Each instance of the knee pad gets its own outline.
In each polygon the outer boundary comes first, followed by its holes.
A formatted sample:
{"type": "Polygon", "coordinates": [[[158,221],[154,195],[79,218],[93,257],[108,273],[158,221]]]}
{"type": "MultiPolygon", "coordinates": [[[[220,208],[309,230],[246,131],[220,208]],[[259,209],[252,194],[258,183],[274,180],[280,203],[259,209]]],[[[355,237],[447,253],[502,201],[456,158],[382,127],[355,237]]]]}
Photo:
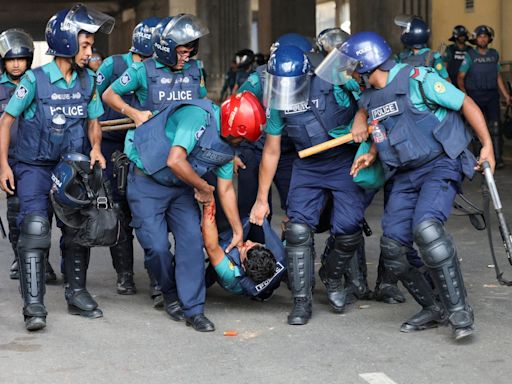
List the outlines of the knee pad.
{"type": "Polygon", "coordinates": [[[398,277],[405,276],[408,272],[410,268],[410,265],[407,259],[407,254],[408,248],[404,246],[399,242],[389,238],[382,236],[380,242],[382,260],[385,268],[391,272],[398,277]]]}
{"type": "Polygon", "coordinates": [[[285,228],[285,238],[287,246],[293,247],[304,246],[308,246],[308,247],[313,245],[313,231],[308,225],[304,224],[295,223],[287,222],[285,228]]]}
{"type": "Polygon", "coordinates": [[[51,242],[51,228],[49,220],[45,217],[30,214],[25,217],[20,227],[20,236],[18,246],[24,249],[49,249],[51,242]]]}
{"type": "Polygon", "coordinates": [[[338,235],[334,236],[334,243],[333,245],[335,250],[345,253],[352,253],[357,250],[360,246],[363,240],[362,231],[355,232],[357,233],[346,235],[338,235]]]}
{"type": "Polygon", "coordinates": [[[427,266],[432,268],[444,264],[445,261],[450,259],[455,256],[455,250],[451,238],[445,233],[444,226],[436,220],[426,220],[417,225],[414,231],[414,239],[419,248],[424,261],[427,266]]]}

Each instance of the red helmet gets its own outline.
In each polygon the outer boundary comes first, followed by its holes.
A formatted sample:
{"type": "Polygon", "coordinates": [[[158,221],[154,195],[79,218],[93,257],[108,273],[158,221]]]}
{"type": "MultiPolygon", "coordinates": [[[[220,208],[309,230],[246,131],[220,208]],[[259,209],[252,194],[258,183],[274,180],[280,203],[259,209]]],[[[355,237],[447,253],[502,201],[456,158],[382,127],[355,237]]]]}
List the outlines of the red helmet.
{"type": "Polygon", "coordinates": [[[233,95],[222,104],[221,109],[221,136],[224,138],[236,138],[240,137],[250,141],[257,141],[261,135],[263,127],[266,122],[266,118],[264,110],[256,96],[249,91],[245,91],[236,95],[233,95]]]}

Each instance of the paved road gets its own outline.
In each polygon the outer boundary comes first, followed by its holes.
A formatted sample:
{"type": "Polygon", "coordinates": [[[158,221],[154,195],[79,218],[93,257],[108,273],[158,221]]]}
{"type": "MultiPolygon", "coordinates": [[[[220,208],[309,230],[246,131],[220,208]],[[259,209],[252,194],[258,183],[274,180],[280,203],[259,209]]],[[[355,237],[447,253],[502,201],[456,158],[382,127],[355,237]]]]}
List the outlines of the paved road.
{"type": "MultiPolygon", "coordinates": [[[[91,260],[89,287],[106,315],[102,319],[88,320],[67,314],[61,282],[47,287],[48,328],[38,333],[29,333],[24,330],[17,282],[8,279],[8,269],[12,256],[7,240],[0,240],[0,383],[224,383],[338,383],[405,384],[450,383],[507,384],[512,381],[512,368],[509,357],[512,346],[512,287],[498,286],[491,264],[485,232],[476,232],[465,217],[451,217],[448,228],[456,240],[471,303],[475,309],[477,332],[472,340],[455,343],[450,336],[450,330],[445,327],[414,334],[405,334],[398,331],[402,321],[419,309],[409,296],[405,304],[390,305],[374,302],[360,302],[348,309],[345,314],[337,315],[329,311],[322,284],[317,282],[314,300],[314,317],[307,326],[295,327],[286,325],[286,316],[290,308],[289,293],[285,287],[281,287],[269,303],[260,303],[229,295],[216,286],[208,291],[207,314],[216,324],[217,332],[203,335],[169,319],[164,312],[153,309],[148,294],[147,279],[143,266],[140,245],[136,245],[136,282],[140,292],[134,296],[120,296],[115,293],[115,275],[106,249],[94,249],[91,260]],[[237,337],[223,337],[224,330],[237,330],[237,337]]],[[[380,230],[379,221],[382,210],[382,196],[378,195],[366,216],[375,233],[367,241],[369,280],[372,286],[375,280],[380,230]]],[[[512,158],[508,158],[509,169],[498,172],[497,178],[508,217],[512,220],[512,158]]],[[[53,266],[58,267],[58,230],[54,229],[51,256],[53,266]]],[[[465,185],[465,193],[480,203],[479,182],[465,185]]],[[[506,264],[501,247],[497,247],[502,266],[508,276],[512,279],[512,267],[506,264]]],[[[316,242],[318,255],[323,247],[325,235],[319,235],[316,242]]],[[[0,215],[5,218],[5,199],[0,201],[0,215]]]]}

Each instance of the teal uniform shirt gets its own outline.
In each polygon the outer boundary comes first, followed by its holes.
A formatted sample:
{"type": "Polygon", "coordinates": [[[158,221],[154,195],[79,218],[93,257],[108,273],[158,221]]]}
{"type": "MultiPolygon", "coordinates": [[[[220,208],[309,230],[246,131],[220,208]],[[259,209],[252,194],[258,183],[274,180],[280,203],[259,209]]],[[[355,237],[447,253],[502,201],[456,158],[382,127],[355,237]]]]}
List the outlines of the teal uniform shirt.
{"type": "Polygon", "coordinates": [[[259,75],[257,72],[253,72],[253,73],[249,75],[248,79],[238,88],[237,93],[240,93],[244,91],[249,91],[255,95],[262,104],[263,94],[263,90],[259,75]]]}
{"type": "MultiPolygon", "coordinates": [[[[165,128],[165,132],[172,145],[182,147],[186,150],[187,154],[191,153],[198,141],[196,134],[203,127],[209,123],[209,114],[203,109],[199,107],[191,105],[185,105],[177,110],[169,116],[165,128]]],[[[130,160],[134,162],[140,169],[144,170],[143,166],[136,148],[133,143],[133,138],[127,139],[125,145],[125,152],[130,160]]],[[[232,161],[214,170],[215,174],[222,179],[231,180],[233,177],[233,163],[232,161]]],[[[212,107],[215,115],[216,127],[217,131],[220,132],[220,108],[214,104],[212,107]]],[[[132,137],[133,137],[135,129],[133,132],[132,137]]]]}
{"type": "Polygon", "coordinates": [[[7,74],[6,72],[5,72],[0,75],[0,84],[6,87],[10,88],[14,88],[18,85],[17,84],[13,82],[7,74]]]}
{"type": "MultiPolygon", "coordinates": [[[[438,74],[438,75],[444,79],[449,78],[449,75],[444,64],[443,57],[435,50],[432,54],[433,63],[432,66],[438,74]]],[[[430,52],[432,50],[429,48],[423,48],[418,51],[417,55],[418,55],[430,52]]],[[[397,55],[395,59],[397,63],[401,63],[400,55],[397,55]]],[[[408,57],[414,54],[412,50],[408,50],[408,57]]]]}
{"type": "Polygon", "coordinates": [[[233,264],[229,258],[225,254],[222,260],[218,265],[217,264],[214,268],[218,277],[218,281],[221,286],[226,289],[230,292],[236,295],[242,295],[244,291],[242,287],[239,282],[233,285],[236,279],[241,276],[241,273],[239,267],[233,264]]]}
{"type": "MultiPolygon", "coordinates": [[[[18,117],[23,114],[23,117],[28,120],[34,117],[36,110],[36,99],[35,101],[37,86],[35,76],[31,70],[28,70],[25,75],[21,79],[16,92],[10,100],[5,111],[14,117],[18,117]],[[18,91],[23,86],[26,91],[18,93],[24,95],[21,98],[17,95],[18,91]]],[[[57,65],[55,61],[51,62],[42,66],[42,70],[48,77],[51,83],[62,89],[69,89],[73,88],[77,79],[77,72],[73,71],[70,84],[67,83],[63,75],[57,65]]],[[[104,112],[104,110],[96,90],[87,107],[88,116],[88,120],[93,120],[99,118],[104,112]]],[[[91,89],[93,89],[95,82],[95,75],[93,71],[87,69],[91,83],[91,89]]]]}
{"type": "MultiPolygon", "coordinates": [[[[469,70],[471,66],[472,62],[471,58],[468,52],[466,52],[465,55],[464,59],[461,64],[459,68],[459,72],[463,73],[467,73],[469,70]]],[[[500,64],[499,63],[499,54],[497,51],[498,56],[497,61],[497,71],[500,72],[501,68],[500,64]]],[[[479,55],[478,50],[477,50],[473,48],[473,50],[477,52],[479,55]]]]}
{"type": "MultiPolygon", "coordinates": [[[[267,124],[265,128],[265,133],[272,135],[281,135],[283,130],[286,127],[279,111],[271,109],[267,118],[267,124]]],[[[345,108],[349,106],[350,102],[350,97],[348,93],[353,91],[345,90],[345,86],[341,87],[333,84],[334,96],[338,105],[345,108]]],[[[352,126],[353,119],[348,125],[344,126],[337,127],[329,131],[328,133],[331,137],[336,138],[340,136],[349,132],[352,126]]],[[[349,86],[353,87],[353,83],[349,84],[349,86]]],[[[360,86],[357,86],[358,91],[360,86]]]]}
{"type": "MultiPolygon", "coordinates": [[[[410,94],[411,102],[418,110],[423,111],[428,109],[421,94],[418,81],[422,82],[425,95],[428,100],[440,106],[434,113],[437,118],[441,121],[445,118],[448,109],[458,111],[462,106],[464,100],[465,94],[449,82],[445,80],[427,67],[416,67],[411,70],[411,76],[415,75],[415,81],[410,81],[410,94]]],[[[389,72],[387,83],[389,84],[397,74],[406,64],[396,64],[389,72]]]]}
{"type": "MultiPolygon", "coordinates": [[[[97,72],[97,87],[98,95],[101,96],[108,87],[115,79],[112,79],[113,72],[114,68],[114,61],[111,55],[110,57],[106,58],[98,69],[97,72]]],[[[128,68],[134,63],[132,51],[122,55],[122,59],[126,64],[128,68]]]]}

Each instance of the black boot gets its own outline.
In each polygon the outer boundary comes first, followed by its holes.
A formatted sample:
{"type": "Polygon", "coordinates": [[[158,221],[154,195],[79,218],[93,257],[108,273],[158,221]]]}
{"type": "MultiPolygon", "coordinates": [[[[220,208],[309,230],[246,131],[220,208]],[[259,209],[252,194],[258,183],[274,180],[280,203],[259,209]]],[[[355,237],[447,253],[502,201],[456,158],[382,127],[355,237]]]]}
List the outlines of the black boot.
{"type": "Polygon", "coordinates": [[[337,313],[343,312],[347,301],[348,290],[345,287],[342,281],[343,275],[350,262],[354,257],[361,243],[362,235],[360,231],[351,235],[344,235],[330,236],[327,242],[325,251],[322,257],[322,265],[319,271],[319,275],[327,290],[327,297],[332,310],[337,313]]]}
{"type": "Polygon", "coordinates": [[[34,331],[42,329],[46,326],[46,320],[47,312],[44,304],[45,282],[45,255],[50,247],[51,235],[50,228],[50,224],[47,218],[35,215],[27,215],[23,220],[18,246],[20,281],[20,287],[24,302],[23,314],[24,316],[26,329],[30,331],[34,331]]]}
{"type": "Polygon", "coordinates": [[[70,314],[82,316],[88,318],[98,318],[104,316],[97,303],[86,289],[86,278],[90,255],[90,249],[78,245],[74,245],[70,247],[66,246],[63,251],[65,259],[66,274],[68,283],[65,289],[65,297],[68,304],[68,310],[70,314]]]}
{"type": "Polygon", "coordinates": [[[367,281],[367,273],[366,258],[364,244],[364,238],[363,236],[361,244],[358,249],[355,257],[352,258],[345,271],[344,278],[345,276],[345,286],[348,292],[347,299],[347,304],[351,304],[358,300],[370,300],[374,297],[372,291],[369,289],[367,281]]]}
{"type": "Polygon", "coordinates": [[[307,225],[288,222],[285,229],[286,247],[286,253],[288,265],[288,276],[293,298],[293,307],[287,319],[289,325],[303,325],[307,323],[312,315],[312,298],[311,277],[313,269],[313,252],[312,248],[313,242],[313,233],[307,225]]]}
{"type": "Polygon", "coordinates": [[[45,281],[47,284],[50,283],[58,281],[55,273],[50,263],[49,262],[49,251],[45,256],[45,264],[46,268],[45,273],[45,281]]]}
{"type": "Polygon", "coordinates": [[[185,316],[178,299],[173,293],[169,295],[163,295],[164,303],[164,308],[167,314],[175,321],[179,322],[185,320],[185,316]]]}
{"type": "Polygon", "coordinates": [[[19,279],[19,268],[18,257],[17,254],[12,262],[9,272],[10,279],[17,280],[19,279]]]}
{"type": "Polygon", "coordinates": [[[469,336],[474,332],[474,317],[472,308],[467,302],[467,295],[457,256],[456,250],[450,237],[445,232],[442,224],[433,220],[426,220],[418,225],[415,229],[414,238],[419,247],[425,263],[429,270],[433,281],[439,293],[439,297],[445,308],[448,314],[448,320],[451,325],[453,331],[453,335],[456,340],[469,336]]]}
{"type": "Polygon", "coordinates": [[[149,284],[150,296],[153,301],[153,307],[156,308],[163,308],[164,306],[164,298],[161,291],[161,288],[158,283],[156,279],[151,273],[149,269],[146,269],[148,274],[149,280],[149,284]]]}
{"type": "Polygon", "coordinates": [[[415,267],[411,266],[407,258],[407,248],[396,241],[382,236],[381,241],[381,252],[384,266],[389,272],[394,274],[402,283],[407,290],[422,307],[421,311],[414,315],[403,323],[400,330],[403,332],[413,332],[436,327],[440,324],[444,323],[446,319],[445,311],[437,302],[431,287],[425,279],[423,274],[415,267]]]}
{"type": "Polygon", "coordinates": [[[402,303],[406,301],[405,297],[398,287],[398,279],[395,275],[385,268],[384,264],[382,260],[382,253],[379,259],[378,272],[374,293],[374,297],[376,301],[381,301],[388,304],[393,304],[402,303]]]}
{"type": "Polygon", "coordinates": [[[134,295],[136,292],[136,288],[133,277],[133,243],[131,239],[129,239],[109,248],[112,258],[113,266],[117,273],[117,293],[123,295],[134,295]]]}

